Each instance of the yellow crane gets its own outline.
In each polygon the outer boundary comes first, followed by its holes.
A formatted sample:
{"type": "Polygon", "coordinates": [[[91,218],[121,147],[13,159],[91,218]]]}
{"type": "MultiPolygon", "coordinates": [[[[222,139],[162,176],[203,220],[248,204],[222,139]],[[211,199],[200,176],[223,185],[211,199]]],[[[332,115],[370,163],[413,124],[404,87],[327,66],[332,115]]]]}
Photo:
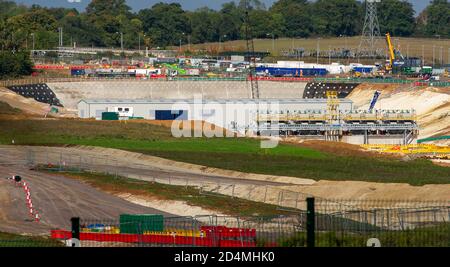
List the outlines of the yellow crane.
{"type": "Polygon", "coordinates": [[[386,70],[389,71],[391,71],[392,70],[395,59],[395,53],[394,46],[393,46],[391,38],[390,33],[386,33],[386,39],[388,47],[389,53],[389,65],[386,66],[386,70]]]}

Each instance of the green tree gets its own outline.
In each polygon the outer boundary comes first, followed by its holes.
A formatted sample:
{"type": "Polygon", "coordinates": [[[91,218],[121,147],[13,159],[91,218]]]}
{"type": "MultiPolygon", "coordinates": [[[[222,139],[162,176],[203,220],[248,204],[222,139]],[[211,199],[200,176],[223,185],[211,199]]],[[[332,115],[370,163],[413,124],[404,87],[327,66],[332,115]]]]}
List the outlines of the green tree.
{"type": "Polygon", "coordinates": [[[21,76],[30,75],[32,71],[32,66],[33,66],[29,57],[29,53],[25,51],[15,52],[8,51],[0,52],[0,79],[7,78],[11,78],[21,76]]]}
{"type": "Polygon", "coordinates": [[[219,27],[219,36],[227,36],[226,38],[229,40],[237,40],[246,37],[241,34],[241,30],[244,20],[244,13],[242,9],[238,8],[234,2],[232,2],[223,4],[221,9],[219,12],[219,20],[220,18],[218,29],[219,27]]]}
{"type": "Polygon", "coordinates": [[[27,7],[23,5],[18,5],[13,1],[4,0],[0,0],[0,20],[7,19],[5,18],[11,17],[25,13],[29,10],[27,7]]]}
{"type": "Polygon", "coordinates": [[[219,40],[219,31],[220,31],[218,26],[220,21],[219,14],[215,11],[211,9],[204,7],[206,8],[200,8],[193,12],[188,13],[188,15],[191,27],[191,43],[198,43],[213,42],[219,40]]]}
{"type": "Polygon", "coordinates": [[[86,18],[81,15],[74,12],[70,12],[59,21],[61,27],[63,27],[64,33],[64,40],[66,44],[70,42],[75,42],[79,46],[92,46],[90,45],[100,46],[104,45],[100,35],[98,33],[101,31],[92,23],[86,18]]]}
{"type": "Polygon", "coordinates": [[[144,30],[151,38],[154,43],[159,46],[175,45],[179,43],[179,40],[186,42],[187,36],[190,32],[189,21],[187,14],[182,8],[180,4],[176,3],[169,4],[163,3],[154,4],[150,9],[144,9],[139,12],[139,17],[142,21],[144,30]]]}
{"type": "Polygon", "coordinates": [[[270,10],[272,13],[279,14],[284,17],[284,24],[282,28],[284,28],[284,36],[289,37],[307,37],[311,35],[314,29],[313,22],[311,14],[312,10],[311,5],[307,0],[279,0],[272,6],[270,10]]]}
{"type": "Polygon", "coordinates": [[[362,5],[355,0],[318,0],[312,7],[315,34],[319,35],[338,36],[342,35],[351,36],[360,34],[361,30],[361,26],[363,19],[362,5]]]}
{"type": "Polygon", "coordinates": [[[428,36],[434,36],[439,35],[446,38],[450,37],[450,3],[446,0],[433,0],[430,4],[419,16],[416,34],[428,36]]]}
{"type": "Polygon", "coordinates": [[[124,15],[128,17],[131,16],[131,11],[130,13],[131,8],[127,5],[125,0],[92,0],[86,9],[86,13],[90,16],[101,17],[105,15],[110,15],[115,16],[124,15]]]}
{"type": "Polygon", "coordinates": [[[379,9],[383,11],[379,15],[380,29],[383,34],[388,32],[396,36],[410,36],[414,33],[415,27],[415,20],[414,16],[415,12],[412,4],[407,1],[403,0],[383,0],[379,5],[379,9]]]}

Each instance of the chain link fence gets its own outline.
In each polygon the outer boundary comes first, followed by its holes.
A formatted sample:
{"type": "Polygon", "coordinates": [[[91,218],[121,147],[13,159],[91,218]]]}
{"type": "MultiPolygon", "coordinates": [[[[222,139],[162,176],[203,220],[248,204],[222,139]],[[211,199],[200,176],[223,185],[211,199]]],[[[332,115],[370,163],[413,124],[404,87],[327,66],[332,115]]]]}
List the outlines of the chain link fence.
{"type": "Polygon", "coordinates": [[[329,200],[315,199],[313,208],[306,204],[312,198],[303,199],[301,206],[308,206],[308,210],[299,210],[296,214],[283,216],[249,216],[243,217],[208,215],[189,217],[163,217],[159,215],[123,215],[117,220],[91,219],[84,218],[72,220],[72,229],[51,230],[50,235],[51,239],[45,238],[23,237],[13,240],[0,237],[0,247],[61,246],[106,247],[246,247],[304,247],[308,246],[327,247],[359,247],[372,246],[395,247],[450,247],[450,204],[444,202],[431,204],[426,202],[392,201],[329,200]],[[124,220],[122,216],[130,216],[136,219],[124,220]]]}
{"type": "Polygon", "coordinates": [[[101,157],[88,154],[77,154],[70,151],[52,152],[36,148],[26,150],[27,166],[34,167],[38,166],[48,171],[61,172],[92,172],[119,177],[135,179],[156,183],[187,187],[193,187],[198,188],[200,194],[217,196],[221,195],[280,206],[279,209],[292,210],[297,210],[305,207],[303,201],[306,197],[311,195],[295,192],[291,192],[276,185],[266,185],[260,181],[233,183],[227,182],[223,182],[219,179],[212,179],[206,180],[193,174],[186,178],[178,177],[174,174],[161,172],[157,175],[153,172],[155,169],[138,161],[133,162],[120,160],[112,157],[101,157]]]}
{"type": "MultiPolygon", "coordinates": [[[[303,247],[308,245],[308,233],[313,232],[315,246],[324,247],[362,247],[370,245],[393,247],[450,247],[450,201],[380,200],[357,200],[314,198],[313,211],[306,200],[313,197],[299,192],[290,191],[267,185],[228,184],[179,178],[171,176],[161,177],[147,176],[148,166],[141,164],[123,164],[115,158],[98,157],[60,152],[56,153],[46,153],[32,149],[27,151],[27,163],[31,166],[38,164],[45,164],[48,170],[76,172],[81,171],[94,171],[112,175],[130,177],[152,182],[182,186],[196,186],[202,194],[218,194],[278,205],[279,209],[291,211],[292,215],[266,217],[256,216],[239,217],[214,215],[189,217],[166,217],[157,222],[90,219],[82,218],[79,227],[80,246],[107,247],[113,246],[150,247],[160,246],[219,247],[303,247]]],[[[15,242],[0,238],[0,246],[42,246],[60,244],[71,244],[72,230],[53,230],[50,237],[58,243],[39,243],[15,242]]]]}

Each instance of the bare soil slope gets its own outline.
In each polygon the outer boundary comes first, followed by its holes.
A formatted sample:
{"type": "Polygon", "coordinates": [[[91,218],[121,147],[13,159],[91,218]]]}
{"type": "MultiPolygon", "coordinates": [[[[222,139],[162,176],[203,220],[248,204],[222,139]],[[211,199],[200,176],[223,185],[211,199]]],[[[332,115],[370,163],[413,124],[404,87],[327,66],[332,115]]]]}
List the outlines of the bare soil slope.
{"type": "Polygon", "coordinates": [[[372,84],[361,84],[347,97],[353,101],[356,108],[361,109],[368,109],[374,94],[377,90],[382,93],[375,109],[414,109],[417,113],[419,126],[421,127],[419,138],[423,138],[446,135],[450,134],[450,88],[420,87],[414,87],[402,85],[372,84]]]}
{"type": "MultiPolygon", "coordinates": [[[[24,113],[28,115],[43,117],[50,111],[50,105],[46,104],[36,101],[31,98],[26,98],[4,87],[0,87],[0,101],[4,102],[10,105],[11,107],[19,109],[24,113]]],[[[55,115],[53,113],[52,116],[73,117],[76,115],[73,113],[69,113],[63,108],[59,108],[59,114],[55,115]]],[[[23,117],[22,115],[18,117],[23,117]]]]}

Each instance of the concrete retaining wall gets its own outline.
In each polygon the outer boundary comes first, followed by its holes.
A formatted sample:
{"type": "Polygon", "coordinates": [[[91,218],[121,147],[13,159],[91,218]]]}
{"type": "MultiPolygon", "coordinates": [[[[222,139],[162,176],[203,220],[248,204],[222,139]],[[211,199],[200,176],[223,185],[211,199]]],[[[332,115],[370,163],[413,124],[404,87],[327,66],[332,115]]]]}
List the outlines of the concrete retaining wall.
{"type": "MultiPolygon", "coordinates": [[[[100,82],[82,82],[60,83],[48,83],[48,85],[53,91],[64,106],[69,109],[77,109],[77,103],[83,99],[192,99],[196,95],[202,95],[204,99],[247,99],[251,98],[251,87],[250,83],[239,81],[105,81],[100,82]]],[[[266,82],[259,82],[260,92],[260,98],[265,99],[302,99],[306,83],[301,82],[266,82]]]]}

